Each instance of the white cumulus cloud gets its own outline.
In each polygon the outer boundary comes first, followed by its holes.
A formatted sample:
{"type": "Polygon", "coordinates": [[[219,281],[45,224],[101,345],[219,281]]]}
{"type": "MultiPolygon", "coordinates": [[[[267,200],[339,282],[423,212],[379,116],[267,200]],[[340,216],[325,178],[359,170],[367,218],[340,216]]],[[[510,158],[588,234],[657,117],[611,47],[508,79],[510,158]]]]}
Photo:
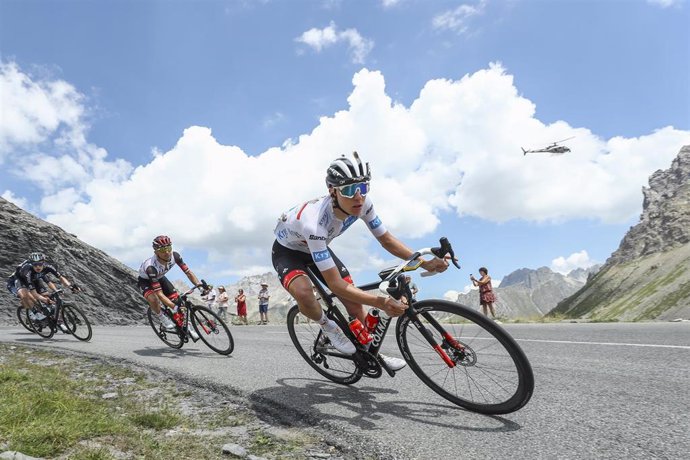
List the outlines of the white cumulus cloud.
{"type": "Polygon", "coordinates": [[[319,52],[326,48],[341,42],[346,42],[351,53],[351,58],[353,63],[360,64],[364,63],[366,57],[373,48],[374,44],[373,40],[368,39],[364,37],[355,29],[350,29],[340,30],[332,20],[329,25],[323,29],[313,28],[306,31],[294,40],[306,45],[319,52]]]}
{"type": "Polygon", "coordinates": [[[561,274],[566,274],[575,269],[580,268],[586,269],[598,263],[590,258],[586,250],[583,250],[572,254],[567,257],[560,256],[552,260],[550,269],[561,274]]]}
{"type": "Polygon", "coordinates": [[[473,18],[484,14],[486,6],[486,0],[481,0],[475,4],[463,4],[451,10],[446,11],[436,16],[432,20],[432,25],[435,29],[444,30],[451,30],[459,34],[466,34],[470,29],[471,22],[473,18]]]}
{"type": "MultiPolygon", "coordinates": [[[[565,120],[547,124],[535,117],[535,104],[519,94],[512,77],[498,63],[458,79],[436,79],[427,82],[409,106],[394,101],[387,93],[383,74],[365,69],[355,73],[347,108],[320,119],[312,131],[252,157],[237,146],[219,144],[210,127],[192,126],[184,130],[176,144],[168,151],[141,152],[148,162],[134,169],[121,159],[108,160],[106,151],[80,138],[72,138],[70,152],[44,150],[33,157],[37,174],[29,177],[44,190],[41,208],[47,219],[129,263],[141,261],[150,251],[149,242],[154,234],[170,234],[179,247],[208,251],[208,263],[239,273],[251,266],[269,272],[273,225],[282,212],[302,201],[325,194],[324,173],[332,158],[356,149],[372,168],[372,199],[381,218],[392,232],[403,239],[433,234],[443,214],[468,215],[499,223],[513,219],[550,223],[584,218],[610,222],[625,222],[641,211],[641,188],[655,170],[668,167],[682,145],[690,144],[690,132],[665,127],[639,137],[602,139],[585,127],[572,127],[565,120]],[[570,153],[557,157],[523,155],[519,146],[537,145],[572,136],[570,153]]],[[[359,264],[387,265],[371,253],[373,241],[364,226],[353,226],[344,242],[334,241],[334,250],[356,251],[350,269],[359,264]]],[[[584,263],[570,255],[561,265],[584,263]]]]}

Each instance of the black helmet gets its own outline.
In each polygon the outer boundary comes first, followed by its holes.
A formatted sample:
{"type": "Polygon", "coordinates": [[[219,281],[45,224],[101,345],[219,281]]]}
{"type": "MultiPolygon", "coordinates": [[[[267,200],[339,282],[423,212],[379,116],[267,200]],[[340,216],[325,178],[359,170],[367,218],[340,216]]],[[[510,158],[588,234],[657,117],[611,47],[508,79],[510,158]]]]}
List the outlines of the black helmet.
{"type": "Polygon", "coordinates": [[[35,264],[44,263],[46,259],[43,253],[35,252],[30,254],[29,259],[32,265],[35,264]]]}
{"type": "Polygon", "coordinates": [[[368,162],[363,164],[356,150],[353,154],[356,165],[343,155],[333,161],[327,169],[326,182],[329,187],[335,187],[357,183],[370,181],[371,176],[368,162]]]}
{"type": "Polygon", "coordinates": [[[160,235],[156,237],[155,237],[152,243],[153,250],[154,249],[158,249],[165,246],[169,246],[172,245],[171,239],[168,236],[164,235],[160,235]]]}

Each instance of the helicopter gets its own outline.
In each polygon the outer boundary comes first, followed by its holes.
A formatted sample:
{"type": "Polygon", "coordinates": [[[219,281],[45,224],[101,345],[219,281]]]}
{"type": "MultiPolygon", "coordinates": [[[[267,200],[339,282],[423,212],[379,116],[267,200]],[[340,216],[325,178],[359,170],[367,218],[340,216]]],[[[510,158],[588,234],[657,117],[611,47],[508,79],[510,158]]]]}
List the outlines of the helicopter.
{"type": "Polygon", "coordinates": [[[550,153],[553,155],[558,155],[572,151],[569,147],[558,144],[574,138],[574,136],[558,141],[554,142],[543,149],[527,150],[521,147],[522,152],[523,150],[523,155],[526,155],[528,153],[539,153],[541,152],[550,153]]]}

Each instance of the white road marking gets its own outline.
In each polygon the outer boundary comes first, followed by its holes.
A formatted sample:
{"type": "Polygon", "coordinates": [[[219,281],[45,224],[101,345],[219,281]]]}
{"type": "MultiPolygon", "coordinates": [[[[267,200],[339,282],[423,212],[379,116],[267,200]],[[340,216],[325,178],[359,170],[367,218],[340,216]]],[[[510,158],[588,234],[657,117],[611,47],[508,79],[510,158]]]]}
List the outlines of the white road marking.
{"type": "Polygon", "coordinates": [[[575,341],[553,340],[531,339],[516,339],[514,340],[521,342],[532,342],[555,343],[571,344],[594,345],[621,346],[646,347],[659,348],[664,348],[683,349],[690,350],[690,346],[674,345],[652,344],[627,343],[609,342],[587,342],[575,341]]]}

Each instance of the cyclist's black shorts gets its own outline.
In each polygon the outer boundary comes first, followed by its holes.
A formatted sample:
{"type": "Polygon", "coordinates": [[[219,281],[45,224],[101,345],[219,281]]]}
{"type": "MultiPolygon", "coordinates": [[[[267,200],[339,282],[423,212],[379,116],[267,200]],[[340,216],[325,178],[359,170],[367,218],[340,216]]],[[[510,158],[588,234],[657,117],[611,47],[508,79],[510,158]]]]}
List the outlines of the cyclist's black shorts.
{"type": "MultiPolygon", "coordinates": [[[[297,277],[301,275],[305,275],[308,266],[321,282],[327,285],[326,281],[320,271],[316,266],[310,254],[288,248],[275,241],[272,250],[272,263],[284,288],[287,290],[291,282],[297,277]]],[[[348,270],[330,248],[327,248],[342,278],[349,283],[354,284],[348,270]]]]}
{"type": "MultiPolygon", "coordinates": [[[[8,278],[6,286],[8,291],[15,297],[19,298],[18,291],[23,288],[25,289],[29,289],[28,285],[22,282],[22,279],[13,275],[8,278]]],[[[48,288],[47,284],[43,278],[39,278],[36,280],[35,287],[37,292],[42,295],[46,294],[48,292],[48,288]]]]}
{"type": "Polygon", "coordinates": [[[14,276],[10,276],[7,280],[7,290],[15,297],[19,297],[18,293],[19,289],[23,288],[22,284],[21,284],[20,280],[13,275],[14,276]]]}
{"type": "Polygon", "coordinates": [[[138,280],[138,286],[145,298],[157,290],[162,290],[165,295],[172,300],[175,300],[179,296],[173,284],[164,276],[156,281],[139,277],[138,280]]]}

